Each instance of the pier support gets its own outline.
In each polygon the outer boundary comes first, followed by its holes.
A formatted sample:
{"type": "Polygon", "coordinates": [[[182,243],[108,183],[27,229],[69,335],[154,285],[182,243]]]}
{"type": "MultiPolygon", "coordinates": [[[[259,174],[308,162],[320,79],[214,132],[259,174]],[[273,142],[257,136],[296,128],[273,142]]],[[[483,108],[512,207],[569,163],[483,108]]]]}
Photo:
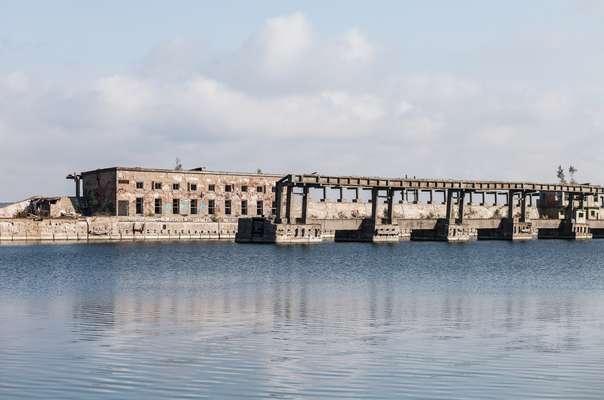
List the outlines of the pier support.
{"type": "Polygon", "coordinates": [[[521,240],[531,240],[537,238],[537,232],[528,217],[527,204],[527,199],[531,194],[526,191],[520,191],[510,190],[508,193],[508,209],[506,218],[502,219],[500,230],[501,237],[494,235],[494,237],[488,237],[491,239],[503,238],[501,239],[514,241],[521,240]],[[520,208],[520,212],[519,216],[514,215],[515,205],[517,204],[515,200],[517,196],[519,197],[518,201],[520,208]]]}
{"type": "MultiPolygon", "coordinates": [[[[292,223],[291,213],[292,203],[292,195],[293,187],[289,184],[286,188],[286,207],[285,212],[286,220],[287,224],[292,223]]],[[[277,203],[278,209],[280,209],[280,205],[281,204],[277,203]]]]}
{"type": "Polygon", "coordinates": [[[476,239],[477,235],[477,230],[464,224],[464,207],[466,200],[466,190],[460,190],[448,189],[446,197],[446,215],[444,219],[438,219],[433,238],[431,239],[426,235],[416,238],[420,240],[437,240],[452,242],[464,242],[476,239]],[[457,197],[458,207],[457,212],[455,212],[454,203],[454,197],[457,197]]]}
{"type": "Polygon", "coordinates": [[[587,222],[585,206],[585,195],[581,193],[576,194],[570,191],[569,196],[568,203],[565,214],[565,218],[560,225],[559,232],[559,238],[579,240],[592,239],[593,235],[587,222]],[[577,209],[575,207],[575,203],[577,200],[579,204],[577,209]]]}
{"type": "Polygon", "coordinates": [[[299,222],[303,224],[307,224],[308,205],[308,201],[309,187],[304,185],[303,189],[302,198],[301,217],[299,222]]]}

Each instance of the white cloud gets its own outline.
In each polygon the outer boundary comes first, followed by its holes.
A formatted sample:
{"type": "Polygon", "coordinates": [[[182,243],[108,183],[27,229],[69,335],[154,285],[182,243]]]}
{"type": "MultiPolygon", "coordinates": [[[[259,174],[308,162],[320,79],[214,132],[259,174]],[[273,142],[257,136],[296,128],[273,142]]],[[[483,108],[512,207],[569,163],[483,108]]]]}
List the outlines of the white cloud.
{"type": "Polygon", "coordinates": [[[339,173],[522,179],[552,179],[552,169],[560,163],[575,162],[587,180],[604,180],[596,166],[604,132],[600,88],[533,87],[521,81],[506,82],[443,74],[402,74],[395,65],[384,69],[390,60],[384,51],[356,28],[330,38],[318,35],[301,12],[270,19],[240,49],[229,56],[211,55],[205,45],[180,39],[161,44],[131,73],[118,73],[86,80],[57,80],[52,76],[33,76],[18,71],[0,76],[0,167],[3,171],[0,199],[14,200],[35,193],[55,193],[72,189],[62,178],[67,172],[116,165],[171,166],[177,155],[190,167],[202,165],[218,169],[290,171],[316,171],[339,173]]]}

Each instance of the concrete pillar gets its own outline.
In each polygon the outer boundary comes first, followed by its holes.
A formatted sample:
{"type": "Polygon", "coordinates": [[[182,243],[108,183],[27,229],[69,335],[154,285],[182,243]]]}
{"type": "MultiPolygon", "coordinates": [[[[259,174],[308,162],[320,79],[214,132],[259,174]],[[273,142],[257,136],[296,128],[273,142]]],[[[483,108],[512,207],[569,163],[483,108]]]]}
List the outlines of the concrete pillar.
{"type": "Polygon", "coordinates": [[[286,188],[286,202],[285,217],[288,224],[290,224],[293,222],[291,216],[292,196],[293,186],[289,185],[286,188]]]}
{"type": "Polygon", "coordinates": [[[463,224],[464,214],[464,206],[466,201],[465,196],[466,196],[466,192],[462,190],[459,193],[459,204],[458,217],[456,222],[459,224],[463,224]]]}
{"type": "Polygon", "coordinates": [[[75,184],[76,198],[78,202],[78,206],[81,198],[81,187],[80,183],[81,179],[80,175],[76,175],[74,180],[75,184]]]}
{"type": "Polygon", "coordinates": [[[446,216],[447,222],[451,220],[453,216],[453,191],[449,189],[449,190],[446,191],[446,216]]]}
{"type": "Polygon", "coordinates": [[[485,206],[486,204],[486,194],[485,192],[481,192],[481,200],[480,204],[481,206],[485,206]]]}
{"type": "Polygon", "coordinates": [[[507,196],[507,204],[506,204],[508,208],[507,218],[508,218],[511,220],[513,217],[514,203],[514,197],[515,193],[511,191],[510,191],[506,194],[507,196]]]}
{"type": "Polygon", "coordinates": [[[404,200],[407,204],[409,201],[409,189],[406,189],[404,192],[404,200]]]}
{"type": "MultiPolygon", "coordinates": [[[[76,208],[78,212],[82,212],[83,206],[82,208],[81,191],[80,192],[81,184],[81,175],[74,172],[73,174],[66,175],[66,179],[73,179],[75,184],[75,194],[77,202],[77,204],[76,208]]],[[[117,214],[117,209],[116,211],[116,216],[117,214]]]]}
{"type": "Polygon", "coordinates": [[[338,203],[342,203],[343,201],[343,188],[341,187],[338,188],[339,192],[339,196],[337,200],[338,203]]]}
{"type": "Polygon", "coordinates": [[[433,204],[433,198],[434,192],[433,190],[429,190],[428,192],[429,196],[428,204],[433,204]]]}
{"type": "MultiPolygon", "coordinates": [[[[520,200],[521,204],[521,214],[520,218],[521,222],[527,222],[527,208],[526,210],[527,203],[527,193],[522,191],[520,200]]],[[[528,194],[529,197],[531,195],[529,194],[528,194]]]]}
{"type": "Polygon", "coordinates": [[[403,188],[401,191],[401,199],[399,201],[400,204],[403,204],[405,200],[406,193],[406,189],[403,188]]]}
{"type": "Polygon", "coordinates": [[[360,188],[356,187],[351,190],[353,190],[355,194],[353,199],[352,200],[353,203],[358,203],[359,197],[359,189],[360,188]]]}
{"type": "Polygon", "coordinates": [[[390,224],[389,225],[393,223],[393,207],[394,189],[388,189],[387,192],[387,201],[386,220],[386,224],[390,224]]]}
{"type": "Polygon", "coordinates": [[[566,219],[571,221],[574,216],[574,192],[573,194],[572,192],[568,194],[568,203],[566,211],[566,219]]]}
{"type": "Polygon", "coordinates": [[[419,202],[419,191],[420,190],[416,189],[414,191],[414,199],[413,204],[418,204],[419,202]]]}
{"type": "Polygon", "coordinates": [[[378,204],[378,189],[376,188],[372,188],[371,191],[371,202],[372,206],[371,219],[375,224],[378,224],[377,212],[378,204]]]}
{"type": "Polygon", "coordinates": [[[322,192],[322,199],[321,197],[320,202],[325,202],[326,200],[326,187],[323,187],[321,188],[322,192]]]}
{"type": "Polygon", "coordinates": [[[441,190],[443,191],[436,191],[438,192],[442,192],[443,196],[443,198],[441,204],[444,205],[446,204],[447,198],[446,190],[441,190]]]}
{"type": "Polygon", "coordinates": [[[498,192],[494,192],[494,201],[493,205],[496,206],[498,205],[498,199],[499,195],[498,192]]]}
{"type": "Polygon", "coordinates": [[[309,188],[306,186],[303,187],[302,202],[302,212],[301,219],[303,224],[306,224],[307,222],[308,200],[308,198],[309,188]]]}
{"type": "Polygon", "coordinates": [[[473,192],[467,192],[468,200],[468,205],[473,205],[473,192]]]}

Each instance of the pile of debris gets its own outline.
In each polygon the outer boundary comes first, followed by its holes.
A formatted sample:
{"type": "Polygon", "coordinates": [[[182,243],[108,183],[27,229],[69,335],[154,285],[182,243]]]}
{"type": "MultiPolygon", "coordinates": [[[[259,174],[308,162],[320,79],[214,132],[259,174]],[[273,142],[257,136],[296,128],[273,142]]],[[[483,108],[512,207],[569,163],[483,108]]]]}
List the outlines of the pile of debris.
{"type": "Polygon", "coordinates": [[[0,218],[74,218],[79,217],[77,199],[73,197],[61,196],[52,197],[34,196],[22,201],[10,204],[0,208],[0,218]]]}

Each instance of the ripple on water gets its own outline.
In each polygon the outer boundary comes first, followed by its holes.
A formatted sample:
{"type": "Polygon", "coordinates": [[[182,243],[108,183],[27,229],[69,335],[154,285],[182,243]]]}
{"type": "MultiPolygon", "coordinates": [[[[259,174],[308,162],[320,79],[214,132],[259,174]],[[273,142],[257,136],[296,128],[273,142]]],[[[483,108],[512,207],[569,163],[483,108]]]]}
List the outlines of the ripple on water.
{"type": "Polygon", "coordinates": [[[394,247],[359,244],[328,244],[304,247],[240,246],[228,243],[185,243],[0,246],[0,398],[125,399],[202,398],[484,399],[545,398],[601,399],[604,392],[604,274],[600,257],[604,242],[537,242],[518,245],[510,243],[477,243],[470,246],[451,246],[438,243],[402,243],[394,247]]]}

